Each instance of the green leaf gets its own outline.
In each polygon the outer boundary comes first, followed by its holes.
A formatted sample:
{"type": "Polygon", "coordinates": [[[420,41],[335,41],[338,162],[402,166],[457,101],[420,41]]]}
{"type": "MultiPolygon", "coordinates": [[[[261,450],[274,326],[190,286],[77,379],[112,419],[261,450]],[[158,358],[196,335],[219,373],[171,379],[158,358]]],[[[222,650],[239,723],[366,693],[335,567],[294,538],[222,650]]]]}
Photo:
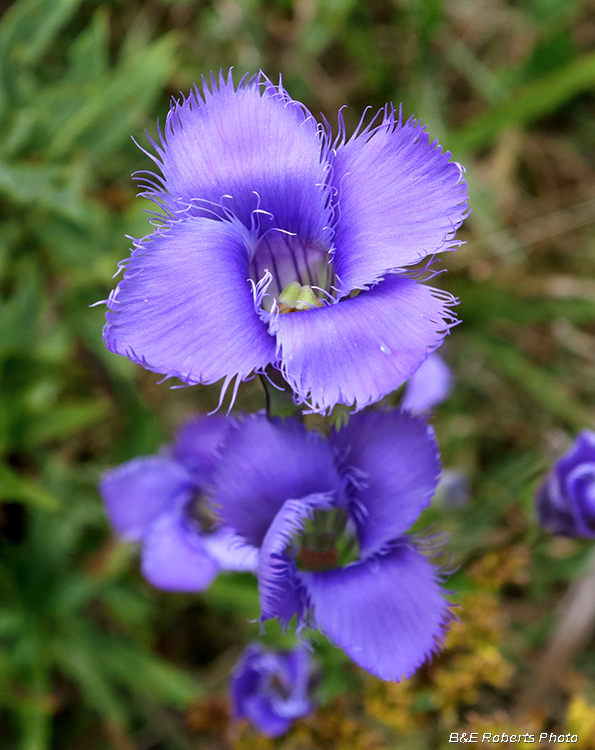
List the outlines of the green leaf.
{"type": "Polygon", "coordinates": [[[53,713],[50,693],[51,675],[45,665],[36,664],[33,675],[28,682],[29,693],[18,701],[17,710],[20,732],[20,750],[50,750],[51,742],[52,715],[53,713]]]}
{"type": "Polygon", "coordinates": [[[55,510],[61,506],[61,501],[57,498],[40,487],[30,480],[26,479],[9,467],[4,464],[0,464],[0,500],[9,501],[19,501],[29,503],[38,507],[50,510],[55,510]]]}
{"type": "Polygon", "coordinates": [[[595,305],[593,301],[576,297],[562,298],[535,297],[526,295],[516,286],[486,281],[479,284],[453,278],[449,283],[449,290],[462,301],[458,313],[466,326],[473,325],[477,330],[498,321],[509,321],[517,325],[538,322],[547,322],[558,319],[568,320],[577,325],[588,325],[595,316],[595,305]]]}
{"type": "Polygon", "coordinates": [[[25,349],[30,350],[36,339],[38,320],[40,312],[40,302],[39,285],[35,269],[30,266],[21,267],[21,275],[18,281],[18,285],[11,297],[4,301],[0,298],[0,358],[10,353],[16,353],[21,352],[25,349]]]}
{"type": "MultiPolygon", "coordinates": [[[[81,0],[21,0],[12,4],[0,22],[0,117],[5,113],[9,100],[17,103],[19,84],[23,84],[22,69],[33,65],[41,59],[62,27],[72,17],[81,0]]],[[[25,88],[30,90],[26,93],[31,94],[32,81],[27,79],[25,88]]]]}
{"type": "Polygon", "coordinates": [[[49,413],[37,416],[31,422],[25,432],[24,444],[31,447],[43,444],[53,440],[65,438],[83,429],[102,421],[110,411],[110,405],[108,401],[88,400],[59,406],[52,409],[49,413]]]}
{"type": "MultiPolygon", "coordinates": [[[[102,601],[109,610],[111,615],[119,622],[125,625],[139,627],[146,623],[149,617],[152,606],[151,600],[137,588],[130,585],[124,586],[120,584],[107,587],[101,594],[102,601]]],[[[131,553],[137,554],[135,547],[130,544],[119,544],[117,548],[125,553],[119,552],[123,562],[130,563],[131,553]]]]}
{"type": "Polygon", "coordinates": [[[80,141],[90,154],[98,157],[104,154],[129,135],[130,131],[136,127],[135,122],[145,111],[162,89],[175,67],[175,42],[173,36],[167,36],[138,51],[132,58],[124,60],[115,70],[94,82],[88,89],[83,103],[56,133],[48,148],[48,158],[62,157],[70,151],[75,142],[80,141]]]}
{"type": "Polygon", "coordinates": [[[107,71],[109,62],[109,42],[108,13],[106,8],[100,6],[95,13],[91,22],[71,46],[68,53],[69,61],[69,78],[83,82],[99,78],[107,71]]]}
{"type": "Polygon", "coordinates": [[[525,126],[553,112],[577,95],[592,88],[595,84],[595,52],[575,60],[556,72],[533,83],[523,86],[513,93],[507,101],[450,136],[448,140],[448,147],[456,153],[474,150],[490,144],[504,128],[518,126],[525,126]]]}
{"type": "Polygon", "coordinates": [[[517,383],[529,394],[549,413],[558,417],[578,430],[582,429],[595,422],[595,413],[590,412],[567,392],[557,378],[542,368],[532,363],[519,351],[493,337],[471,335],[468,342],[476,351],[484,354],[494,368],[517,383]]]}
{"type": "Polygon", "coordinates": [[[526,0],[523,4],[523,11],[532,17],[532,18],[542,29],[544,25],[554,23],[561,24],[570,16],[581,10],[584,4],[581,0],[526,0]]]}
{"type": "Polygon", "coordinates": [[[84,222],[88,209],[83,203],[80,190],[81,186],[75,178],[72,167],[66,168],[54,165],[13,163],[0,162],[0,192],[17,205],[47,208],[58,215],[84,222]]]}
{"type": "Polygon", "coordinates": [[[54,653],[57,664],[62,671],[77,683],[87,701],[108,721],[120,724],[125,724],[125,714],[122,708],[120,697],[106,678],[104,665],[100,651],[100,640],[95,633],[89,632],[89,626],[85,624],[84,628],[79,628],[70,634],[69,640],[61,640],[54,645],[54,653]]]}
{"type": "Polygon", "coordinates": [[[525,80],[534,80],[543,76],[550,74],[568,64],[576,57],[576,51],[571,32],[569,29],[564,28],[542,40],[537,44],[528,60],[524,64],[522,72],[525,80]]]}
{"type": "Polygon", "coordinates": [[[80,0],[20,0],[11,6],[3,18],[0,27],[0,47],[6,50],[11,62],[19,64],[31,65],[39,61],[51,44],[61,29],[73,15],[80,4],[80,0]]]}
{"type": "Polygon", "coordinates": [[[120,682],[135,692],[159,699],[178,708],[183,708],[191,701],[196,699],[202,692],[200,685],[185,672],[167,663],[135,644],[109,638],[104,638],[97,653],[107,671],[120,682]]]}
{"type": "Polygon", "coordinates": [[[242,574],[230,574],[223,576],[219,576],[205,593],[204,598],[207,604],[222,610],[232,612],[250,620],[256,620],[260,614],[260,607],[256,582],[252,575],[242,574]]]}

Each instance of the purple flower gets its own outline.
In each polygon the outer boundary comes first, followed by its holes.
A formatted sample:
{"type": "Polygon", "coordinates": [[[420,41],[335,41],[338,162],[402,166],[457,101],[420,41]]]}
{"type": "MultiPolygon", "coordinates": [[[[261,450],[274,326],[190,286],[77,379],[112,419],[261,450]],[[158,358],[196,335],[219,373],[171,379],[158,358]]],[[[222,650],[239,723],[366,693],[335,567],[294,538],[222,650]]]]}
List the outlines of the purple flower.
{"type": "Polygon", "coordinates": [[[539,521],[541,525],[558,534],[577,537],[595,538],[595,432],[583,431],[571,447],[556,463],[544,482],[537,491],[537,506],[539,521]]]}
{"type": "Polygon", "coordinates": [[[437,353],[431,353],[408,381],[401,405],[405,409],[415,414],[423,414],[428,412],[447,398],[451,390],[452,374],[449,368],[437,353]]]}
{"type": "Polygon", "coordinates": [[[467,505],[471,497],[471,487],[469,479],[467,475],[459,469],[451,468],[444,468],[442,472],[439,483],[437,488],[435,501],[447,508],[459,508],[467,505]]]}
{"type": "Polygon", "coordinates": [[[181,430],[174,445],[162,455],[135,458],[103,474],[99,489],[105,503],[107,514],[117,534],[124,539],[142,543],[141,566],[143,574],[151,584],[161,589],[186,592],[202,590],[208,586],[220,570],[255,570],[257,563],[257,550],[242,543],[231,530],[219,525],[204,495],[204,491],[210,482],[216,454],[233,425],[233,421],[218,416],[195,419],[181,430]]]}
{"type": "Polygon", "coordinates": [[[235,718],[246,718],[259,728],[262,733],[270,737],[276,737],[288,731],[295,720],[311,713],[314,707],[310,697],[314,673],[314,665],[308,650],[304,645],[289,651],[274,651],[266,650],[257,642],[246,648],[234,670],[231,681],[231,695],[235,718]]]}
{"type": "Polygon", "coordinates": [[[257,572],[262,620],[277,617],[286,626],[296,615],[298,628],[307,625],[319,628],[358,664],[383,679],[392,680],[411,675],[437,648],[450,614],[439,583],[440,571],[418,550],[419,542],[404,534],[430,502],[439,474],[439,456],[432,430],[420,419],[398,411],[360,413],[351,418],[347,427],[331,434],[327,442],[295,421],[268,421],[262,416],[250,416],[231,431],[213,478],[214,497],[223,520],[249,544],[261,548],[257,572]]]}
{"type": "Polygon", "coordinates": [[[153,159],[163,174],[144,173],[145,194],[163,210],[154,233],[136,242],[122,280],[110,296],[104,338],[107,348],[153,370],[192,384],[224,381],[224,389],[272,366],[279,369],[299,401],[322,413],[339,402],[363,408],[400,386],[441,342],[454,321],[451,295],[415,281],[408,268],[433,255],[459,246],[454,234],[466,215],[466,186],[461,169],[412,118],[405,123],[390,105],[347,140],[343,120],[339,114],[339,136],[333,141],[327,125],[318,124],[306,108],[261,74],[234,85],[230,74],[173,103],[153,159]]]}

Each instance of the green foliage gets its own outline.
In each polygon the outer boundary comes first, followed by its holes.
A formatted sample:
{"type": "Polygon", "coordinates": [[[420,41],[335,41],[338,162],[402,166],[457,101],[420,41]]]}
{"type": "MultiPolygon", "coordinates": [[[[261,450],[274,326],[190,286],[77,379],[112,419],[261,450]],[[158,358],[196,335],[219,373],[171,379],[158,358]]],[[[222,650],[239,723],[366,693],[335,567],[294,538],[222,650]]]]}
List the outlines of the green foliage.
{"type": "MultiPolygon", "coordinates": [[[[506,102],[453,134],[449,139],[449,146],[456,152],[463,152],[487,145],[501,132],[507,127],[526,126],[541,117],[545,117],[578,95],[593,88],[595,81],[595,53],[577,58],[549,74],[512,92],[506,102]]],[[[554,62],[550,53],[542,57],[550,64],[554,62]]],[[[566,54],[561,54],[562,62],[566,62],[566,54]]]]}
{"type": "Polygon", "coordinates": [[[60,501],[48,492],[38,486],[33,482],[27,480],[8,466],[2,465],[0,468],[0,500],[7,501],[16,500],[31,503],[40,507],[55,510],[60,507],[60,501]]]}
{"type": "Polygon", "coordinates": [[[149,451],[161,440],[161,432],[133,382],[132,373],[105,357],[100,338],[100,313],[87,306],[105,294],[115,258],[124,254],[122,217],[100,192],[110,176],[110,158],[119,163],[123,148],[130,162],[129,135],[141,126],[175,66],[175,43],[171,35],[140,43],[130,31],[112,62],[108,10],[99,6],[83,28],[79,20],[82,5],[74,0],[26,0],[14,4],[0,22],[0,198],[3,218],[0,229],[0,497],[6,503],[0,562],[0,667],[3,673],[1,702],[13,715],[12,729],[0,718],[0,747],[40,750],[53,746],[53,717],[59,706],[57,680],[70,680],[84,701],[107,726],[123,735],[155,700],[180,708],[199,693],[196,681],[153,654],[145,623],[154,608],[150,600],[119,579],[121,571],[107,576],[89,568],[92,550],[105,534],[105,521],[93,489],[99,470],[83,458],[81,451],[97,455],[97,447],[123,426],[122,438],[143,433],[149,451]],[[31,510],[19,512],[17,503],[26,503],[31,510]],[[80,468],[78,481],[72,480],[77,464],[80,468]]]}
{"type": "Polygon", "coordinates": [[[97,503],[82,498],[58,512],[32,511],[27,517],[27,529],[18,544],[5,544],[0,561],[0,588],[3,604],[0,619],[0,638],[9,658],[4,665],[7,675],[4,703],[15,712],[22,748],[49,748],[51,722],[56,700],[54,677],[58,672],[76,685],[87,703],[107,723],[125,727],[130,722],[132,696],[146,697],[180,707],[199,694],[198,685],[190,678],[153,655],[139,639],[144,621],[153,608],[150,602],[127,590],[114,575],[95,565],[90,568],[81,549],[92,529],[104,526],[97,503]],[[107,629],[88,615],[94,607],[110,625],[107,629]],[[117,618],[113,602],[119,603],[117,618]]]}

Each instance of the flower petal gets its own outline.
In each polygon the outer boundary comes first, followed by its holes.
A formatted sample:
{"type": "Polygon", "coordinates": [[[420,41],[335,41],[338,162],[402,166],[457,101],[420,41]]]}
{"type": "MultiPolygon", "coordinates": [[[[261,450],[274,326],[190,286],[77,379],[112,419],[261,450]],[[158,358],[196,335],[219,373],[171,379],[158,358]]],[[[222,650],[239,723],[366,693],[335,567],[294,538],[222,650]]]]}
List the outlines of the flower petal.
{"type": "Polygon", "coordinates": [[[258,548],[246,544],[244,540],[227,527],[222,527],[203,537],[204,545],[208,553],[218,564],[223,570],[255,572],[258,565],[258,548]]]}
{"type": "Polygon", "coordinates": [[[301,499],[292,499],[285,502],[270,526],[262,543],[257,574],[262,620],[278,617],[282,625],[288,625],[294,615],[298,615],[298,621],[302,620],[305,613],[305,606],[304,596],[294,562],[290,557],[290,550],[292,543],[316,508],[324,508],[333,506],[333,493],[311,494],[301,499]]]}
{"type": "Polygon", "coordinates": [[[172,449],[172,456],[191,472],[195,481],[198,486],[203,486],[209,482],[218,450],[222,445],[234,423],[232,418],[219,416],[198,417],[185,424],[179,431],[172,449]]]}
{"type": "Polygon", "coordinates": [[[219,509],[219,515],[224,525],[231,527],[251,544],[259,547],[269,526],[286,500],[298,498],[317,492],[339,491],[343,485],[335,466],[332,451],[317,433],[309,432],[300,423],[290,420],[268,420],[264,414],[247,417],[228,437],[213,477],[213,498],[219,509]]]}
{"type": "Polygon", "coordinates": [[[255,694],[258,690],[261,677],[261,672],[259,668],[261,656],[264,652],[264,648],[261,643],[255,642],[246,647],[239,660],[232,672],[230,683],[230,696],[232,701],[233,715],[235,719],[247,718],[244,709],[244,702],[246,697],[255,694]]]}
{"type": "Polygon", "coordinates": [[[569,536],[574,536],[580,532],[580,519],[578,525],[576,519],[581,516],[572,512],[576,508],[568,507],[572,504],[562,495],[559,482],[552,472],[537,490],[536,495],[537,511],[540,525],[558,534],[569,536]]]}
{"type": "Polygon", "coordinates": [[[401,405],[405,409],[415,414],[423,414],[429,411],[446,399],[450,392],[452,381],[452,374],[449,368],[438,354],[432,352],[408,381],[401,405]]]}
{"type": "Polygon", "coordinates": [[[101,478],[99,489],[104,501],[108,517],[117,534],[130,541],[141,541],[154,521],[161,513],[172,509],[189,499],[194,489],[194,484],[188,472],[176,462],[164,457],[140,457],[125,463],[105,473],[101,478]]]}
{"type": "Polygon", "coordinates": [[[292,687],[291,695],[287,698],[283,699],[276,698],[272,704],[279,715],[294,719],[305,715],[311,711],[313,707],[309,694],[313,684],[312,678],[316,675],[310,647],[302,643],[288,651],[281,653],[281,665],[286,676],[287,681],[292,687]]]}
{"type": "Polygon", "coordinates": [[[204,85],[202,96],[196,88],[184,101],[174,103],[166,122],[164,144],[157,148],[166,191],[156,190],[151,197],[164,204],[170,212],[184,212],[188,215],[225,216],[223,206],[232,213],[247,227],[252,227],[254,210],[272,213],[273,220],[259,214],[264,230],[274,226],[310,239],[321,239],[329,234],[330,217],[328,177],[329,165],[325,157],[328,150],[319,125],[301,103],[295,101],[279,86],[274,86],[263,74],[246,81],[235,90],[231,76],[212,85],[212,92],[204,85]]]}
{"type": "Polygon", "coordinates": [[[437,582],[435,567],[419,553],[403,544],[384,555],[378,555],[348,567],[331,571],[311,573],[300,573],[313,608],[315,625],[360,666],[383,680],[398,680],[409,676],[437,650],[449,618],[448,605],[437,582]]]}
{"type": "Polygon", "coordinates": [[[358,410],[376,401],[397,388],[412,374],[431,351],[437,347],[456,320],[448,308],[455,300],[446,293],[413,281],[405,276],[391,275],[370,290],[321,309],[278,315],[272,329],[276,333],[283,375],[299,398],[307,403],[316,412],[324,412],[338,403],[357,404],[358,410]]]}
{"type": "Polygon", "coordinates": [[[264,367],[274,359],[274,342],[255,310],[252,290],[248,280],[248,255],[246,231],[237,223],[195,218],[163,226],[138,244],[132,255],[123,279],[109,298],[104,340],[110,351],[126,356],[153,371],[176,377],[189,384],[201,382],[210,384],[224,377],[228,382],[234,377],[246,378],[253,370],[264,367]]]}
{"type": "Polygon", "coordinates": [[[351,493],[356,505],[355,519],[357,524],[361,556],[367,556],[380,550],[388,543],[405,533],[429,504],[436,488],[440,472],[439,452],[433,429],[420,419],[398,411],[377,412],[372,411],[351,416],[347,426],[331,436],[331,443],[337,452],[337,457],[348,475],[353,473],[355,480],[351,493]]]}
{"type": "Polygon", "coordinates": [[[241,717],[248,718],[265,736],[273,738],[280,736],[289,730],[293,722],[292,718],[286,718],[278,715],[273,709],[269,695],[256,694],[246,697],[243,702],[241,717]]]}
{"type": "Polygon", "coordinates": [[[588,430],[583,430],[578,436],[574,442],[570,447],[556,463],[555,470],[561,481],[565,481],[567,475],[579,464],[595,461],[595,432],[588,430]]]}
{"type": "Polygon", "coordinates": [[[188,525],[181,510],[163,513],[153,524],[145,540],[142,552],[141,563],[142,573],[152,585],[163,590],[183,592],[201,591],[208,587],[219,571],[219,566],[208,553],[201,534],[188,525]]]}
{"type": "Polygon", "coordinates": [[[538,515],[540,524],[557,534],[595,539],[595,462],[578,463],[571,471],[567,463],[565,469],[568,473],[560,477],[558,470],[562,459],[567,459],[572,452],[579,452],[576,443],[571,449],[558,463],[539,488],[536,495],[538,515]]]}
{"type": "Polygon", "coordinates": [[[466,214],[466,186],[460,165],[450,161],[450,152],[443,153],[435,141],[430,144],[427,132],[413,119],[403,124],[392,110],[386,110],[381,124],[369,127],[337,147],[333,163],[333,183],[338,191],[337,203],[340,209],[335,228],[335,269],[345,292],[370,284],[389,271],[413,264],[432,254],[452,249],[459,244],[454,237],[466,214]]]}

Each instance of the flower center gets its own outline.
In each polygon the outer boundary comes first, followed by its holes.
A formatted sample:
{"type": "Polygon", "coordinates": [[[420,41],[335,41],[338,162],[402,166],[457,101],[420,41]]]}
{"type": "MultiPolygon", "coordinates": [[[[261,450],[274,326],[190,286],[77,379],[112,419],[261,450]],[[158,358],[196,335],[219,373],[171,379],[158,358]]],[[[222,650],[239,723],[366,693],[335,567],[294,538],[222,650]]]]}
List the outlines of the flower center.
{"type": "Polygon", "coordinates": [[[287,700],[291,697],[292,689],[291,684],[286,677],[285,677],[278,672],[274,672],[270,677],[268,683],[268,690],[282,700],[287,700]]]}
{"type": "Polygon", "coordinates": [[[186,507],[186,517],[196,524],[202,532],[207,533],[213,530],[219,523],[217,517],[206,496],[198,489],[189,502],[186,507]]]}
{"type": "Polygon", "coordinates": [[[262,303],[264,310],[270,311],[275,300],[281,313],[307,310],[322,306],[322,301],[330,290],[335,279],[328,249],[320,243],[302,240],[299,236],[273,230],[268,232],[259,240],[250,264],[250,277],[256,283],[262,279],[267,271],[271,274],[272,279],[262,303]]]}
{"type": "Polygon", "coordinates": [[[349,520],[347,512],[342,507],[326,510],[316,510],[312,519],[307,522],[298,541],[297,565],[301,570],[314,571],[329,570],[342,567],[355,560],[359,559],[359,551],[355,530],[349,520]]]}
{"type": "Polygon", "coordinates": [[[281,313],[293,312],[310,309],[313,307],[322,307],[322,302],[316,295],[315,291],[310,286],[306,285],[300,286],[300,282],[290,282],[282,291],[277,300],[279,309],[281,313]]]}

